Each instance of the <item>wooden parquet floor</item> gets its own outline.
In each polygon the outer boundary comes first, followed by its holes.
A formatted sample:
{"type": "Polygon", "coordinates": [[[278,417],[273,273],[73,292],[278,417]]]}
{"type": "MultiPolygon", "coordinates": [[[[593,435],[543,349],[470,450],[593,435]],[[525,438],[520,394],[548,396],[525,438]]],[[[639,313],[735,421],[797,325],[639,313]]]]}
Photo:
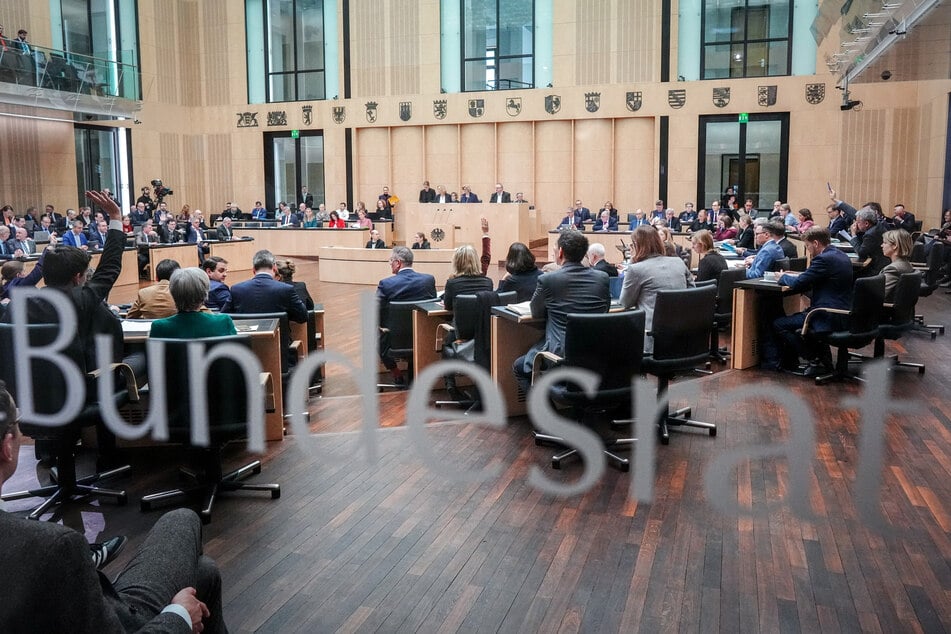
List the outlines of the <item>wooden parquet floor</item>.
{"type": "MultiPolygon", "coordinates": [[[[368,464],[360,430],[361,398],[341,369],[330,367],[324,397],[312,401],[312,436],[271,444],[259,480],[283,484],[281,500],[254,496],[220,499],[205,534],[206,552],[217,559],[223,574],[226,618],[233,632],[740,632],[951,632],[951,406],[948,401],[951,334],[944,337],[908,336],[888,348],[928,364],[926,375],[900,370],[892,373],[892,398],[913,401],[918,409],[887,416],[883,443],[880,500],[874,506],[885,522],[875,527],[863,519],[858,501],[861,435],[870,426],[842,400],[863,394],[859,385],[817,386],[793,376],[724,370],[695,379],[701,396],[693,402],[695,417],[720,424],[717,437],[688,432],[674,434],[668,447],[657,446],[654,498],[650,504],[633,501],[629,491],[634,476],[609,469],[586,494],[562,498],[541,493],[529,480],[540,475],[565,484],[581,477],[580,462],[555,472],[548,464],[552,449],[533,445],[530,420],[516,417],[500,430],[464,421],[428,423],[426,437],[444,470],[499,473],[482,483],[460,484],[425,466],[405,424],[405,393],[381,394],[375,461],[368,464]],[[815,442],[806,456],[764,455],[760,447],[787,447],[800,413],[814,426],[815,442]],[[797,399],[796,412],[787,412],[765,397],[727,404],[729,392],[747,386],[779,388],[797,399]],[[732,451],[744,456],[728,471],[726,500],[709,500],[704,480],[715,460],[729,460],[732,451]],[[795,491],[794,469],[806,469],[806,491],[795,491]],[[798,494],[806,501],[805,517],[790,503],[798,494]],[[713,507],[715,501],[736,507],[725,511],[713,507]]],[[[173,449],[130,450],[135,473],[121,482],[133,499],[127,507],[73,504],[62,519],[94,540],[126,533],[132,541],[110,570],[118,571],[159,514],[138,512],[136,501],[142,493],[174,483],[177,454],[173,449]]],[[[327,311],[327,345],[356,359],[359,342],[357,293],[373,288],[319,283],[316,263],[298,261],[299,276],[327,311]]],[[[942,291],[918,304],[930,323],[951,321],[951,298],[942,291]]],[[[32,452],[25,448],[18,474],[7,490],[34,479],[32,452]]],[[[232,460],[238,465],[242,448],[234,446],[232,460]]]]}

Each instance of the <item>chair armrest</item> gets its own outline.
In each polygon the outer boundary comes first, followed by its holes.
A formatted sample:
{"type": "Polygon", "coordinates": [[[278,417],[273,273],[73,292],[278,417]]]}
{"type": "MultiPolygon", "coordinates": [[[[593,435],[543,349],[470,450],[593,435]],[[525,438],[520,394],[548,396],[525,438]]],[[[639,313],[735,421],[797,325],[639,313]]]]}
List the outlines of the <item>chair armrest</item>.
{"type": "Polygon", "coordinates": [[[563,360],[563,358],[549,351],[539,351],[533,359],[532,372],[532,377],[531,384],[534,385],[536,377],[543,373],[542,366],[542,361],[547,360],[556,365],[560,364],[563,360]]]}
{"type": "Polygon", "coordinates": [[[289,347],[293,354],[297,357],[297,361],[300,362],[304,359],[304,348],[302,340],[295,340],[291,342],[289,347]]]}
{"type": "Polygon", "coordinates": [[[435,335],[435,352],[441,352],[444,346],[445,334],[448,334],[454,331],[451,324],[445,322],[437,325],[435,335]]]}
{"type": "Polygon", "coordinates": [[[818,307],[808,312],[805,319],[801,332],[801,335],[806,336],[810,322],[813,315],[821,312],[825,313],[846,315],[850,315],[850,311],[823,307],[818,307]]]}
{"type": "Polygon", "coordinates": [[[124,363],[112,363],[105,368],[101,368],[90,371],[87,375],[94,379],[98,379],[106,369],[110,372],[115,372],[119,371],[119,374],[124,377],[126,388],[129,394],[129,398],[130,402],[139,402],[140,399],[138,387],[134,372],[130,366],[124,363]]]}
{"type": "Polygon", "coordinates": [[[272,413],[276,410],[275,403],[273,379],[271,372],[261,372],[259,375],[260,386],[263,391],[265,400],[265,411],[268,413],[272,413]]]}

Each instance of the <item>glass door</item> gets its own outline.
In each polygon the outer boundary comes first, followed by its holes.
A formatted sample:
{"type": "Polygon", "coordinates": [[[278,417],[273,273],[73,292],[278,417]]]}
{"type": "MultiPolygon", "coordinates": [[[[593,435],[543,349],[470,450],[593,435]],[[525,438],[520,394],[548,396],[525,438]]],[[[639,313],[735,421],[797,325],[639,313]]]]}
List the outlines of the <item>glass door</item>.
{"type": "Polygon", "coordinates": [[[742,207],[744,200],[750,197],[756,210],[771,210],[774,200],[786,201],[788,164],[788,113],[751,115],[747,123],[740,123],[735,116],[709,116],[700,118],[700,145],[698,189],[698,204],[708,209],[713,200],[723,201],[731,190],[735,194],[738,206],[742,207]]]}
{"type": "Polygon", "coordinates": [[[265,164],[266,204],[268,209],[275,210],[280,202],[286,202],[289,206],[296,207],[302,186],[307,186],[309,191],[314,197],[314,205],[324,202],[324,156],[322,131],[301,131],[299,138],[294,138],[287,132],[265,134],[265,164]]]}
{"type": "Polygon", "coordinates": [[[124,129],[76,126],[74,131],[75,139],[77,179],[78,188],[77,201],[85,201],[85,191],[109,189],[120,202],[127,196],[127,186],[121,184],[128,182],[128,178],[123,178],[123,174],[128,174],[128,167],[125,163],[126,152],[122,151],[119,133],[125,133],[124,129]]]}

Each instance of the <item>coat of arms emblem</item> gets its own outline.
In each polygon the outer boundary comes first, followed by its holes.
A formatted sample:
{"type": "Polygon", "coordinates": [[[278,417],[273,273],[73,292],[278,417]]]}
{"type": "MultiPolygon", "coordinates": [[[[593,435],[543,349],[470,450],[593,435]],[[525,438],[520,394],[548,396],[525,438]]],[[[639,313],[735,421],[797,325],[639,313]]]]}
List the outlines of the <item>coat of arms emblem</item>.
{"type": "Polygon", "coordinates": [[[366,118],[369,123],[376,123],[378,112],[377,113],[378,103],[373,101],[365,103],[366,113],[366,118]]]}
{"type": "Polygon", "coordinates": [[[778,88],[775,84],[768,86],[759,86],[757,94],[758,96],[758,105],[765,107],[776,105],[778,88]]]}
{"type": "Polygon", "coordinates": [[[412,115],[412,102],[400,102],[399,107],[399,115],[401,120],[405,122],[410,120],[412,115]]]}
{"type": "Polygon", "coordinates": [[[632,92],[627,92],[625,101],[627,109],[632,112],[638,111],[642,105],[642,91],[634,91],[632,92]]]}
{"type": "Polygon", "coordinates": [[[730,100],[730,87],[713,88],[712,97],[713,103],[717,108],[722,108],[728,105],[730,100]]]}
{"type": "Polygon", "coordinates": [[[332,109],[332,113],[333,119],[335,123],[340,124],[344,121],[346,117],[345,106],[334,106],[332,109]]]}
{"type": "Polygon", "coordinates": [[[468,102],[468,112],[470,116],[474,118],[478,118],[482,117],[485,111],[485,99],[470,99],[468,102]]]}
{"type": "Polygon", "coordinates": [[[510,116],[514,117],[521,113],[522,105],[522,99],[519,97],[511,97],[506,100],[506,113],[510,116]]]}
{"type": "Polygon", "coordinates": [[[443,120],[447,115],[448,111],[447,100],[444,99],[440,100],[433,100],[433,113],[436,119],[443,120]]]}
{"type": "Polygon", "coordinates": [[[668,104],[675,109],[680,109],[686,104],[686,89],[672,89],[668,91],[668,104]]]}
{"type": "Polygon", "coordinates": [[[590,93],[585,93],[585,107],[588,112],[593,113],[597,112],[600,107],[600,100],[601,92],[592,92],[590,93]]]}
{"type": "Polygon", "coordinates": [[[561,99],[559,95],[549,95],[545,97],[545,109],[548,114],[553,115],[559,111],[561,103],[561,99]]]}
{"type": "Polygon", "coordinates": [[[816,105],[822,102],[825,96],[825,83],[811,83],[806,85],[805,90],[805,98],[808,104],[816,105]]]}

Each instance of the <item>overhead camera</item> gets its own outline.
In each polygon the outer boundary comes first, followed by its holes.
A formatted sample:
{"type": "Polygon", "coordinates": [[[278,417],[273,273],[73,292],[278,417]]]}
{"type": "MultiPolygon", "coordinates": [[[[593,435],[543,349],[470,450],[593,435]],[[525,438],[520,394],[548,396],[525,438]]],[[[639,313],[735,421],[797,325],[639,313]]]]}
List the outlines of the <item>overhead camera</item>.
{"type": "Polygon", "coordinates": [[[154,191],[155,196],[158,202],[162,202],[165,196],[173,195],[174,191],[170,188],[164,186],[162,179],[154,179],[150,181],[154,191]]]}
{"type": "Polygon", "coordinates": [[[883,70],[880,76],[882,80],[886,81],[890,79],[892,77],[892,73],[891,71],[886,69],[887,70],[883,70]]]}

